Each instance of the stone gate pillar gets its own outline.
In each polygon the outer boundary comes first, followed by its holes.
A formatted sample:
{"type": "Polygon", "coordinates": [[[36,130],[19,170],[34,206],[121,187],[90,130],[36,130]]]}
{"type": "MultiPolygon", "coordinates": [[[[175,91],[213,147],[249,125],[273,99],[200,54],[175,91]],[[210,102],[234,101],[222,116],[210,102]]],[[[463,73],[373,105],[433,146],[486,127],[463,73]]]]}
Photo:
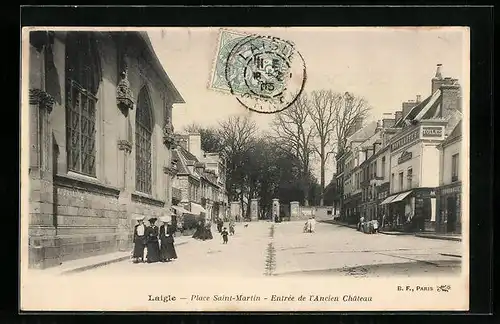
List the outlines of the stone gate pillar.
{"type": "Polygon", "coordinates": [[[232,201],[231,204],[230,215],[231,219],[240,221],[242,220],[242,216],[240,210],[240,202],[236,201],[232,201]]]}
{"type": "Polygon", "coordinates": [[[258,210],[259,212],[258,203],[258,199],[254,198],[255,199],[251,199],[250,212],[251,210],[250,214],[251,220],[254,221],[258,220],[258,210]]]}
{"type": "Polygon", "coordinates": [[[273,198],[273,203],[272,214],[273,220],[274,222],[274,217],[275,215],[279,216],[280,214],[280,205],[279,200],[280,199],[276,198],[274,200],[273,198]]]}
{"type": "Polygon", "coordinates": [[[290,212],[291,212],[290,216],[291,220],[295,220],[299,218],[300,216],[300,206],[298,201],[293,201],[291,202],[290,203],[290,212]]]}

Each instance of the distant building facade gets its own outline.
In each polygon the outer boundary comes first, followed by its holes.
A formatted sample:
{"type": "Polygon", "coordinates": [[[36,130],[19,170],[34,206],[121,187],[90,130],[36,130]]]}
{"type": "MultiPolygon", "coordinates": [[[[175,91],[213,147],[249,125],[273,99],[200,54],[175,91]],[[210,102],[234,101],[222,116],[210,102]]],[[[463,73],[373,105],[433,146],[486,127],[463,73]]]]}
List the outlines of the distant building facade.
{"type": "Polygon", "coordinates": [[[176,141],[179,145],[174,151],[174,157],[177,168],[177,173],[175,177],[173,187],[180,191],[180,200],[178,205],[195,214],[199,214],[200,211],[204,213],[207,218],[212,221],[219,217],[225,217],[228,206],[228,201],[226,191],[226,166],[225,161],[218,153],[206,153],[202,151],[200,134],[192,134],[185,135],[176,134],[176,141]]]}

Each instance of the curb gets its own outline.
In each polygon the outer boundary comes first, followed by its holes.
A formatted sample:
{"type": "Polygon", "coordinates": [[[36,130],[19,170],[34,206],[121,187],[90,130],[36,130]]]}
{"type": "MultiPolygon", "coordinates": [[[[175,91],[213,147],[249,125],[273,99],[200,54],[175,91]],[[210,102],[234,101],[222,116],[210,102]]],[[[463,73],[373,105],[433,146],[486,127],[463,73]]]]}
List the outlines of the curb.
{"type": "Polygon", "coordinates": [[[379,231],[380,234],[389,235],[397,236],[406,235],[413,235],[412,233],[396,232],[379,231]]]}
{"type": "Polygon", "coordinates": [[[446,253],[439,253],[440,255],[452,257],[461,258],[463,257],[461,255],[446,253]]]}
{"type": "MultiPolygon", "coordinates": [[[[130,259],[130,255],[125,255],[127,256],[123,256],[116,258],[112,259],[103,261],[96,263],[80,267],[73,269],[71,269],[60,272],[61,275],[72,274],[78,273],[93,269],[111,264],[116,263],[130,259]]],[[[180,242],[173,245],[176,246],[182,245],[188,243],[188,241],[184,241],[186,242],[180,242]]]]}
{"type": "Polygon", "coordinates": [[[357,226],[355,225],[350,225],[337,222],[333,221],[324,220],[320,221],[317,222],[324,223],[335,225],[346,227],[354,229],[357,229],[357,226]]]}
{"type": "MultiPolygon", "coordinates": [[[[461,238],[455,237],[438,236],[426,234],[411,233],[401,232],[395,232],[379,231],[380,234],[398,236],[407,236],[411,235],[417,237],[431,239],[445,240],[452,241],[457,241],[461,242],[462,240],[461,238]]],[[[333,221],[320,221],[318,222],[346,227],[354,229],[358,228],[354,225],[349,225],[333,221]]]]}
{"type": "Polygon", "coordinates": [[[422,234],[415,234],[416,237],[431,239],[445,240],[452,241],[456,241],[461,242],[462,240],[461,238],[455,237],[437,236],[422,234]]]}

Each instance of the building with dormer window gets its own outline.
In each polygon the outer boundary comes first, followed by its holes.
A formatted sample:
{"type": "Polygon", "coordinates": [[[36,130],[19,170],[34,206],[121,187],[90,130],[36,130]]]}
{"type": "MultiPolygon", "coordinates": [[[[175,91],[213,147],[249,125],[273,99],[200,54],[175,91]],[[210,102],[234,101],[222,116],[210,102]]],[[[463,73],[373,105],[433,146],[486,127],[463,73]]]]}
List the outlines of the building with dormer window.
{"type": "Polygon", "coordinates": [[[409,230],[435,230],[437,210],[436,195],[436,189],[439,185],[440,161],[439,144],[448,137],[451,132],[461,120],[461,103],[460,86],[456,79],[441,77],[441,65],[438,65],[435,77],[432,80],[432,94],[409,110],[396,122],[395,127],[399,129],[389,142],[390,148],[390,166],[391,170],[390,183],[390,195],[380,204],[388,204],[391,218],[395,223],[396,227],[405,228],[409,230]]]}
{"type": "Polygon", "coordinates": [[[177,164],[178,171],[175,178],[173,188],[180,191],[180,199],[174,209],[180,214],[189,212],[197,215],[204,214],[207,220],[214,221],[216,217],[225,218],[228,207],[228,200],[226,192],[226,169],[224,160],[218,153],[205,153],[201,148],[201,139],[200,134],[193,133],[186,135],[176,134],[176,140],[179,145],[174,151],[174,158],[177,164]]]}

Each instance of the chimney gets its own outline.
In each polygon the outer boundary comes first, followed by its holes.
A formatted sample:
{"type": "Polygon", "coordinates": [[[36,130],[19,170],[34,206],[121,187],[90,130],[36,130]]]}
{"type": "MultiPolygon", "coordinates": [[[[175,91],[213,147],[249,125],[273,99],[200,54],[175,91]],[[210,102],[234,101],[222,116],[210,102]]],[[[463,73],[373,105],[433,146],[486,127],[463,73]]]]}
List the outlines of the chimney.
{"type": "Polygon", "coordinates": [[[378,120],[377,122],[377,126],[375,132],[376,133],[377,133],[383,129],[383,124],[382,120],[378,120]]]}
{"type": "Polygon", "coordinates": [[[417,95],[416,98],[416,100],[417,104],[421,102],[421,95],[417,95]]]}
{"type": "Polygon", "coordinates": [[[383,126],[383,128],[390,128],[394,126],[395,124],[395,119],[391,118],[389,119],[387,118],[382,120],[383,126]]]}
{"type": "Polygon", "coordinates": [[[432,80],[432,84],[431,95],[441,87],[441,85],[445,84],[447,81],[442,77],[442,73],[441,68],[442,70],[442,64],[437,64],[437,67],[435,76],[432,80]]]}
{"type": "Polygon", "coordinates": [[[407,115],[411,110],[413,108],[417,105],[418,105],[418,103],[413,101],[402,102],[402,115],[403,117],[407,116],[407,115]]]}
{"type": "Polygon", "coordinates": [[[459,85],[456,79],[449,78],[447,83],[441,86],[441,92],[442,90],[441,99],[441,117],[446,118],[452,114],[454,109],[462,112],[461,101],[461,90],[459,85]]]}
{"type": "Polygon", "coordinates": [[[437,79],[442,79],[442,75],[441,70],[442,68],[442,64],[437,64],[437,67],[435,77],[437,79]]]}
{"type": "Polygon", "coordinates": [[[198,160],[202,160],[201,140],[201,135],[198,133],[190,133],[188,136],[188,148],[189,152],[195,156],[198,160]]]}
{"type": "Polygon", "coordinates": [[[395,122],[397,123],[402,117],[403,112],[401,111],[396,111],[395,114],[395,122]]]}
{"type": "Polygon", "coordinates": [[[352,135],[362,128],[363,122],[363,118],[357,117],[351,122],[351,124],[348,129],[347,134],[347,136],[351,136],[352,135]]]}

